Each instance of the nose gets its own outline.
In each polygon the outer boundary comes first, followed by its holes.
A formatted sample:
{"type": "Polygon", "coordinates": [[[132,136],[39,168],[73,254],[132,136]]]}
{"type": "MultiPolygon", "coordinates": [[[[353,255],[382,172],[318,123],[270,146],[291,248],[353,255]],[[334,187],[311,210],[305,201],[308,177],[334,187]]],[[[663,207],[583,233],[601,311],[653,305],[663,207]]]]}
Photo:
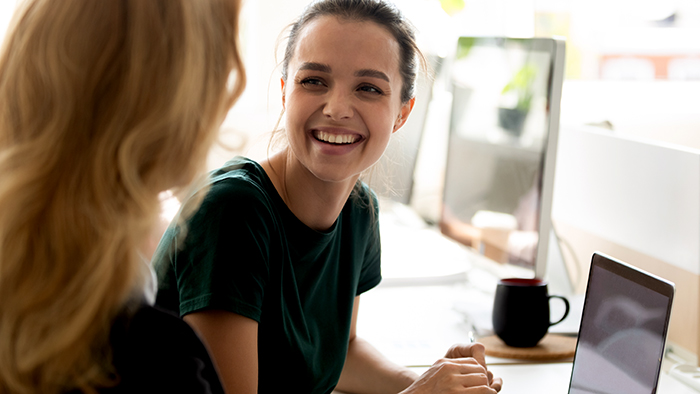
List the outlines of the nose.
{"type": "Polygon", "coordinates": [[[339,120],[351,118],[354,112],[352,102],[352,98],[351,94],[346,93],[337,89],[330,92],[327,97],[328,97],[323,109],[323,114],[328,117],[334,120],[339,120]]]}

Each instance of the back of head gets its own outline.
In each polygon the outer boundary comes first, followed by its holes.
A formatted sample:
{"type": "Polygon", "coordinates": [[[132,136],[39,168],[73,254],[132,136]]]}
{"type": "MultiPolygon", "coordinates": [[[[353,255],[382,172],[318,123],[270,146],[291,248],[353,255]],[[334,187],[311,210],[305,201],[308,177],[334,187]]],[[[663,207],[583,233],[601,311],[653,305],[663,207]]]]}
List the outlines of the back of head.
{"type": "Polygon", "coordinates": [[[148,236],[159,208],[158,192],[187,185],[202,169],[223,117],[244,88],[245,80],[237,39],[239,0],[29,0],[20,2],[0,53],[0,268],[0,392],[61,392],[75,387],[83,390],[112,384],[108,337],[112,320],[130,299],[137,297],[143,274],[138,250],[148,236]]]}

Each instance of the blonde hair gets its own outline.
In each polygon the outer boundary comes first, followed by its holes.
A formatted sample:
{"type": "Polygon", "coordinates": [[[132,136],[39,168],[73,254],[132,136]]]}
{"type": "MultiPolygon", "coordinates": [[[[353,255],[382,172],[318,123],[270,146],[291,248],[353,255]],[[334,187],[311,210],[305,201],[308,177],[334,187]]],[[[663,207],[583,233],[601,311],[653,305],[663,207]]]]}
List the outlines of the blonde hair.
{"type": "Polygon", "coordinates": [[[244,89],[245,77],[237,41],[239,0],[29,0],[19,4],[0,55],[0,393],[55,393],[76,389],[88,393],[117,382],[111,362],[109,332],[114,319],[136,295],[145,281],[138,249],[146,241],[159,210],[158,192],[187,185],[204,170],[205,159],[225,114],[244,89]]]}

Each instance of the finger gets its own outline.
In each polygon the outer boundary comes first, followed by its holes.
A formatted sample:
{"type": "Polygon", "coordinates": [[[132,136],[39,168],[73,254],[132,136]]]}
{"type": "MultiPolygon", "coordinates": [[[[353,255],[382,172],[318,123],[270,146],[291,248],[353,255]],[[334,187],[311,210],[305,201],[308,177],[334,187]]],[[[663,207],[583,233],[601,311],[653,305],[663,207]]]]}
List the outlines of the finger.
{"type": "Polygon", "coordinates": [[[447,358],[442,358],[436,361],[433,365],[448,363],[470,364],[477,364],[478,366],[478,362],[474,359],[470,357],[445,357],[447,358]]]}
{"type": "Polygon", "coordinates": [[[487,368],[478,363],[476,359],[469,357],[465,357],[463,358],[444,358],[437,361],[433,364],[434,366],[445,365],[463,366],[477,369],[485,372],[487,368]]]}
{"type": "Polygon", "coordinates": [[[463,374],[458,376],[458,381],[460,385],[466,388],[473,387],[481,386],[486,387],[490,387],[488,380],[485,374],[481,373],[471,373],[469,374],[463,374]]]}
{"type": "Polygon", "coordinates": [[[448,350],[445,355],[445,357],[450,358],[457,358],[462,357],[462,355],[460,349],[463,345],[459,344],[453,344],[448,350]]]}
{"type": "Polygon", "coordinates": [[[473,343],[465,344],[461,343],[459,344],[455,344],[451,346],[447,352],[445,357],[452,358],[471,357],[472,352],[471,349],[473,343]]]}
{"type": "Polygon", "coordinates": [[[465,344],[456,344],[451,347],[447,352],[445,357],[450,358],[458,358],[473,357],[477,359],[482,365],[485,365],[485,348],[483,344],[476,342],[475,343],[465,344]]]}
{"type": "Polygon", "coordinates": [[[489,385],[491,381],[489,380],[488,375],[488,371],[482,366],[478,364],[459,364],[458,373],[465,375],[471,374],[475,374],[484,375],[485,379],[485,385],[489,385]]]}
{"type": "Polygon", "coordinates": [[[436,373],[443,373],[456,376],[474,374],[484,375],[485,379],[485,385],[490,385],[490,381],[488,377],[488,371],[473,359],[469,358],[464,358],[462,359],[442,359],[435,363],[431,369],[436,373]]]}
{"type": "Polygon", "coordinates": [[[468,394],[497,394],[497,391],[490,387],[486,386],[476,386],[472,387],[467,387],[462,391],[468,394]]]}
{"type": "Polygon", "coordinates": [[[485,367],[486,367],[485,352],[485,346],[480,343],[476,342],[471,344],[471,357],[473,357],[477,362],[485,367]]]}
{"type": "Polygon", "coordinates": [[[493,378],[491,382],[490,387],[493,388],[496,392],[500,392],[500,391],[502,388],[502,379],[500,378],[493,378]]]}

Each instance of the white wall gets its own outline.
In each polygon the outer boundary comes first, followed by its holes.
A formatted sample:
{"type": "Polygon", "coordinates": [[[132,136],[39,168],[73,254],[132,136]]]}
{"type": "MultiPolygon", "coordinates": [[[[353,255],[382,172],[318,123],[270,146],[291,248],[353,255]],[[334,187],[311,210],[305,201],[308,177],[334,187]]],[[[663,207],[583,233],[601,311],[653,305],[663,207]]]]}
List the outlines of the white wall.
{"type": "Polygon", "coordinates": [[[616,132],[625,135],[681,145],[693,148],[700,149],[700,81],[608,81],[586,80],[566,80],[563,86],[561,109],[561,125],[572,126],[609,121],[616,132]]]}
{"type": "Polygon", "coordinates": [[[700,274],[700,151],[658,142],[621,136],[607,130],[595,130],[565,127],[561,129],[555,186],[554,203],[552,215],[554,220],[565,222],[587,232],[668,263],[695,274],[700,274]]]}

